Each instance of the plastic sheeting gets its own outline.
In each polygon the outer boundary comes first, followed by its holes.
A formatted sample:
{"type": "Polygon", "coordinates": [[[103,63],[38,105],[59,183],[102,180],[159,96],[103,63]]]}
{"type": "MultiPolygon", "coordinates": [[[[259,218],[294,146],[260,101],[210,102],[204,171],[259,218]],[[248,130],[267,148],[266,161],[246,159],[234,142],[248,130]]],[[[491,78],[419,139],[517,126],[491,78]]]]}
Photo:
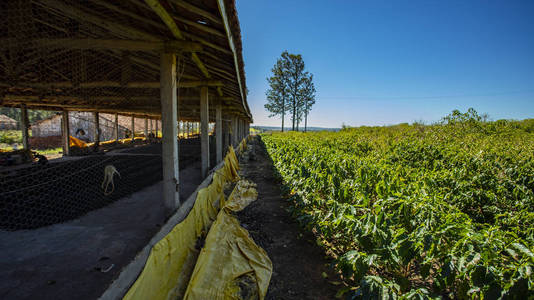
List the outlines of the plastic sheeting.
{"type": "MultiPolygon", "coordinates": [[[[207,187],[199,190],[194,206],[184,221],[178,224],[161,240],[153,247],[143,270],[123,299],[180,299],[184,296],[205,238],[213,222],[217,218],[217,231],[210,232],[206,241],[206,248],[214,243],[208,241],[221,239],[221,230],[226,231],[224,239],[227,243],[229,248],[224,248],[224,252],[235,258],[230,265],[224,265],[224,274],[203,275],[202,271],[210,266],[203,258],[202,268],[196,274],[196,278],[201,278],[193,282],[189,299],[211,299],[202,297],[197,298],[194,293],[197,289],[193,287],[207,282],[223,284],[230,278],[235,286],[235,280],[232,279],[235,274],[234,269],[239,270],[239,275],[255,274],[259,294],[264,296],[269,282],[272,267],[270,261],[264,251],[260,248],[249,238],[247,233],[227,211],[241,209],[257,197],[253,184],[245,181],[239,181],[230,196],[229,201],[225,203],[223,190],[226,183],[240,179],[237,172],[239,168],[237,157],[230,146],[229,152],[225,158],[223,166],[214,173],[212,183],[207,187]],[[219,205],[227,207],[217,215],[219,205]],[[244,257],[238,258],[240,253],[247,253],[244,257]],[[234,252],[237,248],[241,252],[234,252]]],[[[219,262],[230,261],[227,257],[219,257],[219,262]]]]}
{"type": "Polygon", "coordinates": [[[245,150],[246,152],[247,146],[247,142],[245,138],[243,138],[243,139],[240,143],[238,147],[238,150],[241,155],[245,150]]]}
{"type": "Polygon", "coordinates": [[[272,264],[265,251],[254,243],[245,229],[240,226],[239,221],[230,213],[240,211],[257,198],[257,194],[254,184],[245,180],[241,180],[237,184],[224,207],[219,213],[217,219],[210,229],[203,248],[197,262],[184,298],[189,300],[204,299],[264,299],[272,273],[272,264]]]}
{"type": "Polygon", "coordinates": [[[87,143],[79,139],[72,136],[69,136],[69,146],[71,147],[75,147],[84,148],[88,146],[87,143]]]}

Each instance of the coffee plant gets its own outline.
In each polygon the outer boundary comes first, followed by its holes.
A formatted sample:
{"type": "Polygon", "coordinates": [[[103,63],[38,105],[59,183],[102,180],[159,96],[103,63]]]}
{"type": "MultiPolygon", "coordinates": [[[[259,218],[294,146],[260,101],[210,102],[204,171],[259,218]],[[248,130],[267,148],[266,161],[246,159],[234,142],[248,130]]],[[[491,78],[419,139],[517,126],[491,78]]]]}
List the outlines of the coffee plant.
{"type": "Polygon", "coordinates": [[[338,294],[349,299],[529,299],[534,293],[534,139],[532,120],[488,122],[471,114],[452,114],[438,124],[426,126],[418,124],[383,127],[346,128],[339,132],[300,133],[296,132],[264,134],[262,139],[286,188],[294,216],[307,228],[317,233],[318,241],[335,259],[335,266],[342,275],[345,284],[338,294]]]}

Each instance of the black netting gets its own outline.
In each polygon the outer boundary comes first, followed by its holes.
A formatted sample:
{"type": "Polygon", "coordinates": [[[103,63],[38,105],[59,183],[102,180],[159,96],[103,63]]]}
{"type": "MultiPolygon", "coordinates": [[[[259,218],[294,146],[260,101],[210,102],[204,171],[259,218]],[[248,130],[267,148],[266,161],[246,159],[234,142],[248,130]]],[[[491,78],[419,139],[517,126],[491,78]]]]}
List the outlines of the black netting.
{"type": "Polygon", "coordinates": [[[43,165],[37,165],[0,172],[0,228],[6,230],[30,229],[61,222],[75,218],[95,209],[102,207],[116,200],[161,180],[161,157],[157,155],[150,156],[122,155],[98,155],[43,165]],[[114,182],[115,188],[112,194],[106,196],[101,186],[104,179],[104,168],[109,165],[113,165],[118,171],[121,177],[114,175],[114,182]]]}
{"type": "MultiPolygon", "coordinates": [[[[76,218],[86,213],[107,205],[157,182],[162,179],[162,145],[158,143],[126,148],[102,154],[96,154],[51,161],[46,164],[33,163],[5,168],[0,168],[0,229],[9,230],[30,229],[62,222],[76,218]],[[113,177],[115,189],[110,195],[106,195],[102,185],[105,167],[110,165],[115,167],[120,174],[113,177]]],[[[181,170],[188,168],[200,169],[200,139],[196,138],[179,140],[179,165],[181,170]]],[[[211,136],[210,145],[210,167],[215,167],[215,139],[211,136]]]]}

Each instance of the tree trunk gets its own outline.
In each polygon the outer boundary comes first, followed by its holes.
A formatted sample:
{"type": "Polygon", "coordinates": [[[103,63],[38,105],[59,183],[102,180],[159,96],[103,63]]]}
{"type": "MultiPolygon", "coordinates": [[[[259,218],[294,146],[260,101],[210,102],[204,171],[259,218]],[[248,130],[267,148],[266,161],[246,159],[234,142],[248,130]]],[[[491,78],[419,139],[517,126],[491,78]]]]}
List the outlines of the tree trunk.
{"type": "Polygon", "coordinates": [[[282,119],[281,132],[284,132],[284,127],[285,111],[285,97],[282,97],[282,119]]]}
{"type": "Polygon", "coordinates": [[[306,103],[304,109],[304,132],[308,131],[308,99],[306,99],[306,103]]]}
{"type": "Polygon", "coordinates": [[[298,115],[299,117],[299,109],[297,105],[296,116],[297,118],[296,123],[296,131],[299,131],[299,123],[300,123],[299,119],[298,115]]]}
{"type": "Polygon", "coordinates": [[[307,119],[308,105],[307,107],[308,102],[306,99],[305,106],[305,123],[304,132],[307,132],[307,119]]]}
{"type": "Polygon", "coordinates": [[[294,95],[293,100],[293,108],[292,125],[292,129],[294,132],[295,128],[296,114],[296,98],[294,95]]]}

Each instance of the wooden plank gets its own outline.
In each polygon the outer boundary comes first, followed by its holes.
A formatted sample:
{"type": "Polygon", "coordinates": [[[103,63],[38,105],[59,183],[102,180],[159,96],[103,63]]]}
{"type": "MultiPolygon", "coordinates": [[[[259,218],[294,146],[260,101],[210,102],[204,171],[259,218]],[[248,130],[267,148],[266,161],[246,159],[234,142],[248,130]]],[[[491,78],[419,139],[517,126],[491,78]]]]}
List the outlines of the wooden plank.
{"type": "MultiPolygon", "coordinates": [[[[160,82],[131,82],[123,83],[114,81],[81,82],[77,85],[75,85],[70,81],[63,81],[61,82],[19,82],[15,84],[12,84],[4,82],[0,82],[0,87],[13,88],[19,87],[22,88],[50,89],[65,88],[116,88],[120,87],[129,88],[141,88],[160,89],[160,82]]],[[[195,80],[193,81],[182,81],[178,84],[180,88],[192,88],[204,86],[222,87],[225,84],[219,80],[195,80]]]]}
{"type": "Polygon", "coordinates": [[[118,115],[119,114],[115,113],[114,129],[115,135],[115,141],[117,142],[119,139],[119,128],[118,119],[118,115]]]}
{"type": "Polygon", "coordinates": [[[225,33],[222,32],[216,29],[206,25],[177,16],[173,16],[174,19],[179,21],[181,23],[194,27],[207,33],[208,33],[221,37],[226,37],[225,33]]]}
{"type": "Polygon", "coordinates": [[[199,15],[206,18],[207,19],[216,24],[222,25],[222,23],[219,17],[203,9],[182,0],[171,0],[171,3],[173,3],[189,11],[199,15]]]}
{"type": "Polygon", "coordinates": [[[22,137],[23,149],[28,150],[30,149],[29,138],[29,134],[28,130],[29,126],[29,122],[27,108],[26,104],[22,104],[20,105],[21,119],[21,125],[22,137]]]}
{"type": "Polygon", "coordinates": [[[62,113],[62,138],[63,156],[69,156],[70,154],[70,142],[69,138],[70,134],[69,123],[69,112],[65,110],[62,113]]]}
{"type": "Polygon", "coordinates": [[[148,119],[146,116],[145,119],[144,134],[145,138],[148,138],[148,119]]]}
{"type": "Polygon", "coordinates": [[[209,73],[209,72],[204,64],[200,59],[196,53],[192,53],[191,57],[192,59],[201,71],[203,75],[207,78],[211,78],[211,76],[209,73]]]}
{"type": "Polygon", "coordinates": [[[216,134],[215,132],[216,138],[216,162],[219,163],[222,161],[223,146],[222,127],[222,107],[220,101],[216,104],[215,128],[216,134]]]}
{"type": "Polygon", "coordinates": [[[93,114],[95,126],[94,130],[95,144],[94,142],[95,149],[97,149],[100,143],[100,127],[99,112],[97,111],[93,113],[93,114]]]}
{"type": "Polygon", "coordinates": [[[246,111],[249,117],[252,118],[252,116],[245,101],[245,93],[243,89],[243,85],[241,81],[240,69],[239,68],[239,63],[237,55],[237,51],[234,43],[233,36],[228,20],[226,9],[225,5],[224,0],[217,0],[218,5],[219,7],[219,11],[222,17],[225,29],[227,34],[229,45],[233,53],[235,68],[236,75],[240,89],[241,98],[243,107],[246,111]]]}
{"type": "MultiPolygon", "coordinates": [[[[158,0],[144,0],[154,11],[162,20],[167,26],[175,38],[181,40],[185,39],[172,17],[159,2],[158,0]]],[[[208,72],[206,68],[196,53],[192,53],[191,56],[192,59],[206,78],[210,78],[210,74],[208,72]]]]}
{"type": "Polygon", "coordinates": [[[198,42],[205,46],[209,47],[213,49],[224,53],[225,54],[232,55],[231,51],[223,47],[217,45],[201,37],[191,33],[183,31],[182,34],[193,41],[198,42]]]}
{"type": "Polygon", "coordinates": [[[131,117],[131,139],[132,143],[134,142],[135,138],[135,118],[133,114],[131,117]]]}
{"type": "MultiPolygon", "coordinates": [[[[35,39],[27,46],[35,48],[64,49],[89,50],[114,50],[137,51],[175,52],[198,52],[202,51],[202,44],[198,42],[188,41],[182,40],[164,41],[136,40],[120,39],[107,39],[85,38],[58,38],[54,39],[46,38],[41,39],[35,39]]],[[[0,49],[4,50],[8,49],[12,46],[4,40],[0,40],[0,49]]]]}
{"type": "Polygon", "coordinates": [[[52,8],[58,11],[68,17],[79,21],[83,23],[84,22],[90,23],[106,30],[121,37],[139,40],[154,41],[158,41],[163,40],[159,36],[119,23],[106,19],[94,14],[89,13],[79,8],[75,5],[69,4],[56,0],[43,0],[32,2],[35,4],[43,6],[46,8],[52,8]]]}

